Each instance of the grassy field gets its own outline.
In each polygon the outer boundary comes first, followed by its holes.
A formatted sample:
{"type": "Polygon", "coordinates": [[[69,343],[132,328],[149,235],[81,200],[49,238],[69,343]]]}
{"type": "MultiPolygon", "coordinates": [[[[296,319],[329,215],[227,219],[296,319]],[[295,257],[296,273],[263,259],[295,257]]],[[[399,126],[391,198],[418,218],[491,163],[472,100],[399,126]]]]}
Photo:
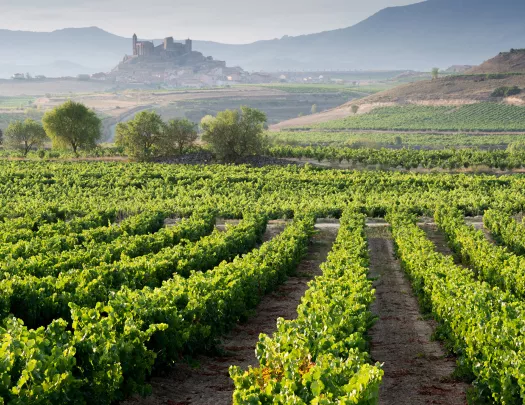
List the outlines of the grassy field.
{"type": "Polygon", "coordinates": [[[8,97],[0,96],[0,110],[11,109],[25,109],[33,103],[35,99],[32,97],[8,97]]]}

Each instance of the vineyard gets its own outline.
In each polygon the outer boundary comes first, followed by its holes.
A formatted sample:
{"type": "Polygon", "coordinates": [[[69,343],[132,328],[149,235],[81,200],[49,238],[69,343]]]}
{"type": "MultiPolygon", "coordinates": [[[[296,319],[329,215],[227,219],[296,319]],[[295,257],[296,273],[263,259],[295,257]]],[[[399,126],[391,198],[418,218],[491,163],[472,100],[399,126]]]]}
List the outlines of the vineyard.
{"type": "Polygon", "coordinates": [[[366,114],[353,115],[343,119],[313,125],[312,128],[321,129],[368,130],[377,130],[386,131],[393,130],[408,131],[412,130],[449,131],[467,132],[478,131],[495,132],[502,131],[516,132],[525,131],[525,107],[492,103],[480,103],[461,106],[427,106],[413,105],[386,107],[377,108],[366,114]]]}
{"type": "Polygon", "coordinates": [[[373,148],[404,148],[440,149],[463,148],[496,149],[505,149],[511,144],[518,142],[525,143],[525,135],[521,133],[511,134],[494,134],[450,133],[437,133],[377,132],[372,132],[334,131],[327,130],[323,131],[318,130],[304,131],[282,130],[278,132],[273,132],[269,134],[273,142],[278,145],[285,144],[299,146],[325,146],[373,148]]]}
{"type": "Polygon", "coordinates": [[[0,109],[8,110],[11,109],[24,109],[31,105],[34,101],[34,98],[30,97],[0,97],[0,109]]]}
{"type": "Polygon", "coordinates": [[[391,149],[383,148],[379,149],[324,146],[310,146],[306,147],[282,145],[270,148],[268,152],[271,156],[280,158],[309,159],[314,162],[332,162],[332,164],[341,164],[345,162],[353,168],[365,168],[373,166],[378,166],[382,169],[402,168],[407,170],[419,168],[424,169],[438,168],[451,170],[481,167],[502,170],[522,168],[525,160],[525,152],[520,149],[513,151],[502,150],[486,151],[475,149],[418,150],[414,149],[391,149]]]}
{"type": "MultiPolygon", "coordinates": [[[[525,177],[434,173],[326,170],[310,166],[262,167],[214,165],[198,166],[96,162],[14,162],[0,161],[0,251],[2,271],[0,278],[0,354],[0,404],[75,404],[148,403],[148,394],[162,403],[180,403],[159,395],[156,380],[161,376],[173,386],[173,395],[187,395],[180,376],[170,380],[169,375],[198,357],[201,370],[211,356],[221,356],[222,372],[205,370],[207,384],[217,391],[214,403],[255,404],[372,404],[392,401],[390,387],[403,385],[405,375],[379,350],[392,336],[376,337],[386,322],[405,323],[402,313],[387,315],[373,303],[384,299],[377,276],[369,272],[379,253],[373,246],[379,240],[396,250],[400,269],[406,272],[421,306],[414,306],[418,318],[433,317],[437,326],[436,336],[443,342],[441,358],[456,356],[457,391],[466,399],[507,404],[521,404],[525,395],[523,348],[525,280],[525,226],[513,217],[525,210],[525,177]],[[314,256],[313,246],[323,220],[338,234],[326,247],[328,253],[295,301],[284,288],[314,256]],[[252,363],[230,361],[221,341],[233,338],[242,324],[251,325],[249,352],[257,354],[252,363]],[[295,315],[282,319],[283,314],[271,312],[271,327],[250,323],[264,310],[270,296],[274,302],[288,299],[295,315]],[[449,245],[450,254],[444,254],[421,226],[421,216],[435,224],[449,245]],[[484,232],[466,224],[465,216],[483,215],[484,232]],[[229,374],[224,386],[212,379],[229,374]],[[274,229],[276,219],[283,227],[274,229]],[[370,233],[382,226],[380,234],[370,233]]],[[[432,356],[417,356],[413,372],[432,376],[432,356]]],[[[428,389],[419,386],[412,395],[428,399],[428,389]]],[[[200,367],[187,370],[190,379],[200,367]]],[[[228,350],[241,350],[233,343],[228,350]]],[[[396,343],[409,347],[408,340],[396,343]]],[[[446,384],[436,377],[435,384],[446,384]]]]}

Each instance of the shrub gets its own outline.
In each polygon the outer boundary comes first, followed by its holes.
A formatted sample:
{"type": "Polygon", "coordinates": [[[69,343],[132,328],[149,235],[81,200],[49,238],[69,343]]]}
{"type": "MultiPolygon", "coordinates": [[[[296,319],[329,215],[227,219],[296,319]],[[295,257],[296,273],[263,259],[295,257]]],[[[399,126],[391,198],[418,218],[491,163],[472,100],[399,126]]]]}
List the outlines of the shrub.
{"type": "Polygon", "coordinates": [[[514,95],[520,94],[521,93],[521,89],[516,86],[511,87],[505,86],[502,87],[500,87],[493,91],[494,92],[490,95],[493,97],[508,97],[514,95]]]}

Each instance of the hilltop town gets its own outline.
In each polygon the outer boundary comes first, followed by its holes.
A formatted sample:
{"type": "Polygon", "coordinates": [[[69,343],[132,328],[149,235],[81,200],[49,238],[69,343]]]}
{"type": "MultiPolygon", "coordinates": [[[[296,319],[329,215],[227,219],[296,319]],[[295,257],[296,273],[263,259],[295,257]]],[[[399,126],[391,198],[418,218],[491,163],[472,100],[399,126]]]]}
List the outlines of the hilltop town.
{"type": "Polygon", "coordinates": [[[227,67],[225,61],[214,60],[212,56],[205,56],[200,52],[193,50],[192,40],[188,39],[182,43],[174,41],[173,37],[166,37],[161,44],[156,45],[151,41],[139,41],[136,34],[132,38],[132,55],[126,55],[120,63],[107,75],[101,75],[118,83],[131,84],[161,84],[173,87],[195,87],[216,86],[246,82],[251,82],[256,79],[239,67],[227,67]]]}

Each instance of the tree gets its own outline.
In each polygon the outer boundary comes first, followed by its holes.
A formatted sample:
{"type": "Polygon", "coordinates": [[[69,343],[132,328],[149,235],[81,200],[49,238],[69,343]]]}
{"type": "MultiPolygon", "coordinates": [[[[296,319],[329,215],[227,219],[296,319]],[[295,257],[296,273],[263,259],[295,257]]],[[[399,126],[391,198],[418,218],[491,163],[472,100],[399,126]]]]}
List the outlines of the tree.
{"type": "Polygon", "coordinates": [[[3,132],[1,128],[0,131],[0,145],[2,145],[4,141],[3,136],[3,132]]]}
{"type": "Polygon", "coordinates": [[[160,116],[155,112],[144,111],[135,115],[134,119],[127,122],[119,123],[116,128],[116,144],[124,148],[127,154],[131,157],[141,161],[147,160],[158,155],[162,145],[164,124],[160,116]]]}
{"type": "Polygon", "coordinates": [[[439,68],[433,68],[431,73],[432,75],[432,79],[434,80],[439,78],[439,68]]]}
{"type": "Polygon", "coordinates": [[[20,150],[25,158],[31,149],[39,147],[43,145],[47,137],[44,129],[41,124],[31,119],[27,119],[23,122],[19,121],[11,122],[5,132],[5,144],[8,149],[20,150]]]}
{"type": "Polygon", "coordinates": [[[318,110],[318,108],[316,104],[313,104],[311,108],[311,112],[312,114],[316,114],[318,110]]]}
{"type": "Polygon", "coordinates": [[[82,104],[70,100],[50,111],[46,112],[42,120],[47,134],[51,139],[54,147],[71,147],[76,156],[79,157],[78,149],[91,149],[95,147],[97,142],[101,137],[101,121],[95,113],[82,104]]]}
{"type": "Polygon", "coordinates": [[[264,126],[267,119],[264,113],[255,109],[244,106],[239,110],[228,110],[218,113],[214,119],[205,121],[202,125],[204,132],[202,139],[206,142],[210,144],[218,159],[227,162],[234,162],[243,157],[256,154],[261,152],[264,146],[264,126]]]}
{"type": "Polygon", "coordinates": [[[208,114],[201,119],[200,123],[200,127],[204,132],[204,126],[208,123],[214,120],[216,118],[211,115],[208,114]]]}
{"type": "Polygon", "coordinates": [[[164,127],[162,135],[162,144],[163,144],[165,153],[171,154],[175,151],[182,155],[185,148],[187,148],[195,142],[198,136],[196,124],[186,119],[175,119],[169,121],[164,127]]]}
{"type": "Polygon", "coordinates": [[[351,110],[353,114],[357,114],[358,110],[359,110],[359,106],[357,105],[352,105],[351,108],[351,110]]]}

